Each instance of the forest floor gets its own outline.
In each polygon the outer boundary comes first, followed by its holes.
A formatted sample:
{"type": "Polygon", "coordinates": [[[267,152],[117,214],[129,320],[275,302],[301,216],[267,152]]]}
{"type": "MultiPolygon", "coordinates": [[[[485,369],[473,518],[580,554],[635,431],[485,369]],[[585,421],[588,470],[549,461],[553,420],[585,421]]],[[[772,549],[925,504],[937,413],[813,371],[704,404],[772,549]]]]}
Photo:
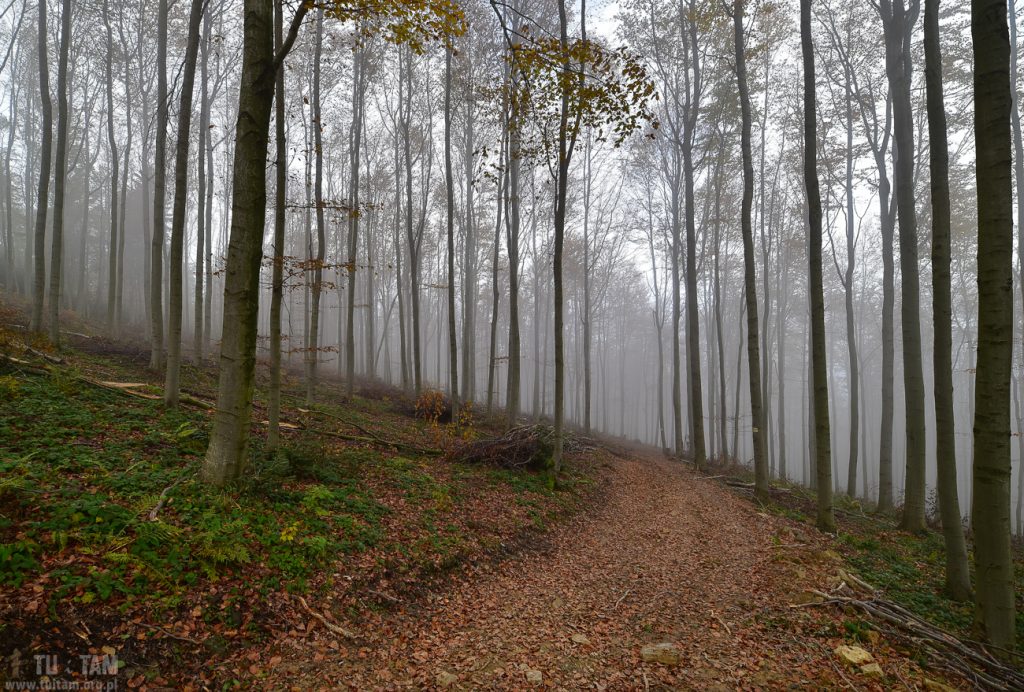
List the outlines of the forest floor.
{"type": "MultiPolygon", "coordinates": [[[[736,470],[713,471],[710,478],[641,446],[581,437],[556,488],[543,473],[455,463],[448,456],[464,442],[451,428],[417,418],[412,401],[381,385],[366,386],[350,399],[326,372],[315,406],[303,403],[298,378],[286,380],[284,447],[274,455],[263,450],[265,408],[255,402],[252,475],[237,487],[220,492],[203,486],[195,476],[206,443],[215,381],[212,368],[186,368],[182,384],[190,402],[177,411],[164,411],[144,346],[107,341],[78,324],[60,355],[25,339],[20,310],[0,305],[0,659],[0,681],[36,680],[37,655],[61,664],[56,681],[82,681],[80,655],[93,664],[115,654],[120,665],[115,679],[94,668],[87,677],[131,689],[332,689],[448,688],[453,689],[940,689],[971,686],[860,612],[814,602],[813,591],[831,592],[849,569],[876,583],[890,596],[961,634],[970,612],[941,599],[933,539],[888,532],[886,520],[847,510],[839,536],[822,535],[807,524],[806,495],[784,488],[764,507],[721,481],[736,470]],[[882,671],[869,674],[845,665],[834,652],[842,644],[868,649],[882,671]],[[661,644],[664,663],[644,661],[643,647],[661,644]]],[[[500,431],[500,423],[480,417],[471,433],[483,439],[500,431]]]]}

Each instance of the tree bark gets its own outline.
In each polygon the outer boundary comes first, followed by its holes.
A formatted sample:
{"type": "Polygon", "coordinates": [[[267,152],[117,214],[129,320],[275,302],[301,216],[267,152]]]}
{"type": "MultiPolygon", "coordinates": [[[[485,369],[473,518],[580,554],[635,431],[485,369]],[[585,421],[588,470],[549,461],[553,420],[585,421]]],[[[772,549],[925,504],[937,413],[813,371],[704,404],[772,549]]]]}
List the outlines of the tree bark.
{"type": "Polygon", "coordinates": [[[924,20],[925,70],[927,97],[932,215],[932,246],[934,353],[934,392],[936,416],[936,455],[939,504],[946,550],[945,590],[954,600],[965,601],[970,597],[970,575],[957,488],[956,445],[952,369],[952,307],[950,273],[950,197],[948,177],[948,150],[944,101],[939,25],[939,0],[925,0],[924,20]]]}
{"type": "Polygon", "coordinates": [[[256,348],[260,269],[266,205],[266,164],[270,117],[275,88],[275,73],[293,43],[298,26],[308,10],[308,4],[299,5],[287,36],[275,59],[272,31],[272,0],[244,0],[244,43],[233,168],[231,228],[225,272],[224,304],[218,393],[209,445],[201,472],[204,481],[217,487],[238,479],[245,466],[250,423],[256,348]]]}
{"type": "Polygon", "coordinates": [[[976,623],[985,641],[1011,651],[1015,643],[1015,613],[1013,567],[1010,540],[1010,389],[1013,331],[1012,306],[1012,268],[1013,230],[1011,174],[1011,106],[1010,51],[1006,0],[972,0],[971,24],[974,64],[976,171],[978,198],[978,300],[979,310],[977,380],[974,423],[974,456],[972,524],[975,538],[976,602],[976,623]]]}
{"type": "Polygon", "coordinates": [[[52,103],[50,93],[48,61],[47,4],[46,0],[39,0],[38,35],[38,62],[41,112],[39,173],[36,200],[36,213],[34,233],[34,250],[33,303],[30,324],[30,331],[37,332],[42,331],[46,283],[45,237],[51,167],[52,147],[52,103]]]}
{"type": "Polygon", "coordinates": [[[187,210],[189,149],[194,84],[204,0],[192,0],[190,12],[185,56],[182,71],[174,179],[174,196],[172,209],[170,255],[170,294],[168,304],[169,317],[167,347],[167,357],[164,392],[164,404],[169,407],[176,407],[179,399],[179,381],[181,362],[183,298],[184,236],[187,210]]]}
{"type": "Polygon", "coordinates": [[[153,223],[150,253],[150,329],[151,347],[150,368],[156,370],[164,368],[163,310],[162,306],[164,225],[166,178],[166,134],[168,119],[167,52],[168,0],[159,0],[157,23],[157,106],[154,167],[153,223]]]}
{"type": "MultiPolygon", "coordinates": [[[[267,448],[272,451],[278,447],[280,440],[281,360],[281,317],[284,283],[284,252],[286,221],[287,165],[287,140],[285,126],[285,91],[284,68],[276,71],[274,103],[276,152],[275,157],[275,197],[272,278],[269,333],[270,341],[270,381],[268,399],[268,429],[267,448]]],[[[274,45],[276,53],[280,51],[283,41],[283,9],[281,0],[275,0],[274,5],[274,45]]]]}
{"type": "Polygon", "coordinates": [[[751,215],[754,181],[751,148],[751,114],[746,69],[743,18],[745,0],[735,0],[733,10],[734,36],[737,80],[741,106],[742,130],[741,141],[744,183],[741,216],[744,262],[744,279],[747,320],[747,353],[752,423],[752,436],[754,452],[755,496],[762,500],[767,498],[769,489],[769,472],[765,441],[764,418],[762,404],[755,256],[751,215]]]}
{"type": "Polygon", "coordinates": [[[826,343],[822,278],[822,216],[817,167],[817,135],[816,88],[813,41],[811,33],[811,17],[810,0],[801,0],[801,40],[804,76],[804,174],[809,220],[808,231],[809,286],[811,309],[811,343],[813,379],[813,397],[816,481],[817,489],[817,526],[824,531],[831,532],[835,531],[830,441],[829,403],[826,356],[826,343]]]}

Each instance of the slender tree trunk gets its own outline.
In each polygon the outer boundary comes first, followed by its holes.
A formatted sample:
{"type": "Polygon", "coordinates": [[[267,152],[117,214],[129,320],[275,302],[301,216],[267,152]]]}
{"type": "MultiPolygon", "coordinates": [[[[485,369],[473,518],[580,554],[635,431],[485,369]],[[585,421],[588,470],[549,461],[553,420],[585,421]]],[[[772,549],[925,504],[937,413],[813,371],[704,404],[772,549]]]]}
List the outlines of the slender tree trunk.
{"type": "Polygon", "coordinates": [[[854,315],[854,282],[856,254],[854,190],[853,107],[855,96],[851,87],[852,78],[850,66],[844,62],[846,114],[845,184],[846,200],[846,271],[842,281],[844,289],[849,376],[848,386],[850,395],[849,410],[850,419],[847,494],[851,497],[855,497],[859,456],[858,444],[859,416],[859,363],[854,315]]]}
{"type": "Polygon", "coordinates": [[[762,408],[757,295],[756,290],[756,274],[751,215],[753,192],[753,171],[751,151],[751,118],[746,69],[743,18],[745,0],[735,0],[733,12],[736,69],[742,116],[742,148],[744,185],[741,215],[744,255],[744,277],[747,318],[747,345],[755,476],[755,495],[760,499],[766,499],[769,488],[769,472],[765,440],[764,417],[762,408]]]}
{"type": "Polygon", "coordinates": [[[204,4],[204,0],[192,0],[190,12],[185,57],[182,71],[174,179],[174,196],[172,210],[170,256],[170,294],[168,304],[169,320],[164,398],[165,406],[174,407],[178,405],[181,358],[183,296],[184,236],[187,210],[189,149],[194,82],[204,4]]]}
{"type": "Polygon", "coordinates": [[[920,319],[920,300],[916,208],[914,189],[914,127],[910,92],[911,70],[911,36],[919,7],[919,0],[910,0],[909,7],[904,8],[904,0],[881,0],[879,6],[882,16],[885,37],[886,69],[893,101],[895,150],[894,161],[899,228],[899,241],[902,284],[901,316],[903,344],[903,361],[906,414],[906,475],[904,507],[900,526],[907,531],[922,531],[925,527],[925,450],[924,387],[922,361],[920,319]]]}
{"type": "MultiPolygon", "coordinates": [[[[275,157],[275,195],[272,279],[269,334],[270,338],[270,381],[268,401],[268,429],[267,448],[274,451],[280,443],[281,359],[281,314],[284,284],[284,253],[286,218],[287,170],[287,140],[285,126],[285,91],[284,68],[276,71],[274,104],[276,152],[275,157]]],[[[280,52],[283,41],[283,9],[281,0],[274,1],[274,40],[275,52],[280,52]]]]}
{"type": "Polygon", "coordinates": [[[970,598],[970,576],[957,487],[955,420],[953,395],[950,261],[950,198],[948,178],[948,151],[942,75],[942,61],[939,30],[939,0],[925,0],[924,33],[931,188],[932,216],[932,248],[934,351],[934,392],[936,416],[936,446],[937,480],[941,518],[946,550],[946,593],[955,600],[964,601],[970,598]]]}
{"type": "Polygon", "coordinates": [[[108,255],[108,275],[106,320],[108,329],[112,336],[116,336],[115,312],[116,306],[116,290],[118,270],[117,260],[118,238],[118,210],[119,160],[114,125],[113,86],[113,40],[109,14],[109,0],[103,0],[102,14],[106,37],[105,76],[106,81],[107,133],[111,180],[110,203],[110,225],[108,255]]]}
{"type": "MultiPolygon", "coordinates": [[[[360,226],[360,151],[362,144],[363,106],[363,96],[365,89],[365,46],[359,46],[353,54],[353,113],[350,160],[351,173],[350,180],[350,197],[353,207],[349,217],[348,259],[347,263],[348,281],[348,289],[346,319],[346,384],[348,396],[352,396],[354,392],[355,368],[355,327],[354,323],[356,280],[356,258],[360,226]]],[[[372,312],[373,299],[371,294],[367,299],[368,311],[372,312]]],[[[372,274],[372,268],[367,271],[372,274]]]]}
{"type": "Polygon", "coordinates": [[[475,142],[474,138],[475,98],[472,63],[468,61],[467,66],[465,105],[465,147],[464,151],[465,173],[465,219],[464,264],[462,351],[462,400],[471,402],[475,397],[476,366],[475,362],[477,295],[477,244],[475,218],[474,153],[475,142]]]}
{"type": "Polygon", "coordinates": [[[48,306],[49,310],[49,341],[56,346],[59,342],[60,332],[59,316],[63,258],[63,244],[66,192],[68,138],[69,134],[68,83],[68,67],[71,36],[71,0],[62,0],[62,23],[59,54],[57,85],[58,121],[54,171],[54,200],[48,306]]]}
{"type": "Polygon", "coordinates": [[[306,353],[306,402],[312,404],[315,395],[319,354],[320,307],[323,286],[322,282],[326,240],[326,226],[324,212],[323,179],[323,128],[321,102],[321,62],[323,38],[323,26],[324,8],[317,9],[315,45],[313,63],[313,84],[312,95],[314,150],[314,199],[316,222],[317,250],[313,258],[309,331],[306,353]]]}
{"type": "Polygon", "coordinates": [[[975,539],[976,601],[976,623],[985,641],[1012,651],[1015,641],[1015,610],[1013,564],[1010,541],[1010,389],[1013,331],[1012,298],[1012,266],[1013,232],[1010,129],[1011,111],[1010,47],[1005,0],[972,0],[971,26],[974,64],[976,171],[978,198],[978,302],[979,308],[977,384],[974,424],[974,458],[972,523],[975,539]]]}
{"type": "Polygon", "coordinates": [[[447,269],[448,279],[447,298],[449,354],[450,395],[452,403],[451,419],[457,426],[459,419],[458,356],[457,347],[457,333],[455,255],[454,222],[455,205],[454,200],[454,178],[452,166],[451,139],[451,128],[452,114],[451,103],[452,81],[452,47],[448,45],[445,55],[445,79],[444,118],[447,236],[447,269]]]}
{"type": "Polygon", "coordinates": [[[30,331],[39,332],[43,327],[43,309],[45,300],[46,278],[45,238],[47,212],[49,205],[49,187],[52,151],[52,103],[50,93],[48,61],[47,4],[46,0],[39,0],[38,35],[38,59],[41,119],[39,136],[41,141],[34,235],[34,249],[33,304],[30,325],[30,331]]]}
{"type": "Polygon", "coordinates": [[[225,277],[223,321],[218,393],[209,445],[201,472],[202,479],[212,485],[221,486],[238,478],[245,466],[251,414],[258,315],[259,280],[266,206],[266,162],[271,111],[275,88],[275,73],[294,40],[299,25],[308,10],[308,5],[300,5],[276,60],[273,48],[273,12],[271,0],[244,0],[244,44],[234,153],[231,228],[225,277]]]}
{"type": "Polygon", "coordinates": [[[811,309],[811,355],[813,375],[816,484],[817,488],[817,526],[824,531],[831,532],[835,531],[830,441],[829,404],[826,356],[826,343],[822,278],[822,216],[817,167],[817,137],[816,88],[813,41],[811,33],[811,15],[810,0],[801,0],[801,39],[804,75],[804,174],[809,220],[808,256],[809,260],[809,285],[811,309]]]}
{"type": "Polygon", "coordinates": [[[153,229],[150,256],[150,326],[151,348],[150,368],[158,371],[164,367],[163,310],[162,306],[164,226],[166,178],[166,133],[168,121],[167,48],[168,14],[168,0],[159,0],[157,23],[157,108],[154,164],[153,229]]]}
{"type": "MultiPolygon", "coordinates": [[[[209,137],[210,109],[208,85],[208,60],[211,38],[211,16],[208,2],[204,12],[202,36],[200,46],[200,100],[199,141],[197,145],[197,240],[195,261],[194,317],[193,353],[197,363],[202,363],[208,336],[205,330],[206,318],[204,311],[204,291],[205,277],[203,265],[207,247],[211,241],[212,230],[207,223],[207,185],[206,150],[209,137]]],[[[209,285],[205,285],[205,292],[211,291],[209,285]]]]}
{"type": "Polygon", "coordinates": [[[689,76],[690,81],[687,113],[684,119],[684,130],[682,152],[683,161],[686,239],[687,327],[687,346],[689,393],[690,397],[689,410],[691,420],[693,463],[698,470],[706,466],[706,454],[703,413],[703,400],[697,283],[695,212],[693,147],[698,121],[702,83],[700,56],[697,42],[698,34],[695,20],[688,23],[689,39],[686,44],[691,53],[689,76]]]}

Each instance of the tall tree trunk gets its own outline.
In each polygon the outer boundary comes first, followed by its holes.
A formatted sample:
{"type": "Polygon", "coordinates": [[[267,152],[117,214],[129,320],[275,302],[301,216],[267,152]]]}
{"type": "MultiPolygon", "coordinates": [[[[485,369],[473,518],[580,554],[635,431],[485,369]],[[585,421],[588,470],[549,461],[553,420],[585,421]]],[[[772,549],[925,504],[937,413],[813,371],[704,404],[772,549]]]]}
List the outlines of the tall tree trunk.
{"type": "Polygon", "coordinates": [[[457,426],[459,419],[458,356],[457,349],[457,316],[456,311],[454,215],[455,211],[454,194],[454,177],[452,168],[451,141],[451,128],[452,114],[451,103],[452,81],[452,59],[453,47],[449,45],[445,53],[445,87],[444,110],[445,166],[447,241],[447,269],[448,279],[447,298],[449,354],[450,395],[452,404],[451,411],[452,420],[457,426]]]}
{"type": "MultiPolygon", "coordinates": [[[[285,126],[285,91],[284,68],[276,71],[274,103],[276,152],[275,157],[275,194],[272,278],[269,333],[270,341],[270,381],[268,399],[268,429],[267,448],[274,451],[280,443],[281,356],[281,317],[284,283],[284,267],[287,185],[287,140],[285,126]]],[[[281,0],[275,0],[274,5],[274,46],[276,52],[280,52],[283,41],[283,9],[281,0]]]]}
{"type": "MultiPolygon", "coordinates": [[[[690,62],[687,112],[684,121],[684,130],[682,147],[684,184],[686,242],[687,324],[687,345],[689,393],[690,397],[689,410],[691,420],[693,463],[698,470],[706,466],[706,453],[703,414],[703,400],[697,283],[695,209],[693,147],[697,127],[702,87],[702,75],[697,40],[698,34],[695,20],[688,20],[689,39],[684,42],[691,53],[690,62]]],[[[690,12],[695,11],[691,1],[690,12]]]]}
{"type": "Polygon", "coordinates": [[[952,370],[952,307],[950,273],[950,198],[948,176],[948,150],[944,101],[939,26],[939,0],[925,0],[924,22],[925,66],[931,181],[932,220],[933,323],[934,327],[934,392],[936,416],[936,453],[939,505],[946,550],[946,575],[945,588],[948,595],[956,600],[965,601],[970,597],[970,576],[957,487],[956,446],[952,370]]]}
{"type": "Polygon", "coordinates": [[[58,121],[57,126],[57,137],[54,168],[54,200],[48,306],[49,310],[49,341],[56,346],[59,342],[60,331],[59,316],[63,258],[63,236],[65,212],[67,167],[67,154],[69,130],[68,86],[68,67],[71,36],[71,0],[62,0],[62,23],[59,54],[57,86],[58,121]]]}
{"type": "Polygon", "coordinates": [[[313,84],[312,93],[314,157],[314,203],[315,207],[317,244],[316,253],[312,260],[312,277],[308,343],[306,347],[306,402],[312,404],[315,394],[319,356],[320,306],[323,286],[322,282],[326,240],[326,226],[324,212],[323,179],[323,129],[321,99],[321,73],[324,8],[317,9],[315,45],[313,63],[313,84]]]}
{"type": "Polygon", "coordinates": [[[41,147],[39,162],[39,173],[36,200],[36,213],[34,233],[34,249],[33,304],[30,325],[30,331],[39,332],[43,327],[43,309],[45,300],[46,276],[45,237],[51,167],[52,147],[52,103],[50,93],[48,61],[47,4],[46,0],[39,0],[38,35],[38,60],[41,119],[40,127],[41,147]]]}
{"type": "Polygon", "coordinates": [[[901,317],[903,344],[903,361],[906,414],[906,476],[904,506],[900,527],[909,531],[922,531],[925,527],[925,415],[920,318],[920,298],[917,235],[916,203],[914,191],[914,128],[910,89],[912,67],[911,58],[911,36],[919,9],[919,0],[910,0],[910,7],[904,7],[904,0],[881,0],[879,4],[885,35],[886,69],[893,100],[895,149],[894,162],[899,229],[899,248],[902,283],[901,317]]]}
{"type": "Polygon", "coordinates": [[[465,220],[464,265],[462,350],[462,400],[471,401],[475,396],[476,366],[475,361],[477,295],[477,264],[478,260],[475,218],[474,152],[475,142],[474,138],[475,100],[472,63],[467,61],[465,105],[465,146],[464,150],[465,172],[465,220]]]}
{"type": "Polygon", "coordinates": [[[157,109],[154,166],[153,226],[150,255],[150,329],[151,347],[150,368],[157,370],[164,368],[163,310],[162,306],[164,226],[166,183],[166,133],[168,122],[167,50],[168,0],[159,0],[157,23],[157,109]]]}
{"type": "Polygon", "coordinates": [[[835,531],[830,441],[829,402],[826,357],[827,349],[824,318],[824,301],[822,281],[822,216],[817,167],[817,135],[816,88],[813,41],[811,33],[811,17],[810,0],[801,0],[801,38],[804,78],[804,175],[809,221],[808,230],[809,285],[811,309],[811,355],[813,375],[813,397],[816,481],[817,489],[817,526],[824,531],[831,532],[835,531]]]}
{"type": "Polygon", "coordinates": [[[1012,285],[1013,216],[1012,211],[1010,119],[1011,104],[1010,53],[1006,0],[972,0],[971,27],[974,63],[976,171],[978,198],[978,301],[979,309],[977,383],[974,425],[974,456],[972,524],[975,537],[975,552],[977,625],[986,642],[1012,651],[1015,641],[1015,612],[1013,566],[1010,541],[1010,388],[1013,332],[1012,285]]]}
{"type": "Polygon", "coordinates": [[[506,407],[506,425],[510,428],[515,426],[519,415],[521,383],[521,350],[519,308],[519,241],[521,222],[521,199],[520,195],[522,154],[520,143],[520,130],[524,125],[520,108],[520,100],[522,96],[517,68],[513,61],[510,81],[511,93],[509,123],[508,193],[506,223],[506,239],[509,267],[509,310],[506,407]]]}
{"type": "MultiPolygon", "coordinates": [[[[350,159],[350,198],[353,208],[349,217],[348,257],[347,265],[348,287],[346,318],[346,386],[348,395],[352,396],[354,392],[355,368],[355,327],[354,323],[356,280],[356,259],[360,226],[360,151],[362,144],[363,106],[363,96],[365,89],[365,46],[360,45],[353,53],[353,112],[350,159]]],[[[371,294],[367,299],[368,311],[372,312],[373,298],[371,294]]]]}
{"type": "MultiPolygon", "coordinates": [[[[211,15],[208,2],[204,11],[202,36],[200,46],[200,101],[199,140],[197,147],[197,242],[195,260],[194,317],[193,353],[197,363],[202,363],[208,335],[205,329],[206,322],[204,296],[205,273],[203,265],[207,247],[211,241],[212,231],[207,222],[207,179],[206,156],[207,141],[210,136],[210,103],[208,87],[208,58],[211,40],[211,15]]],[[[211,291],[209,285],[205,285],[205,292],[211,291]]],[[[212,188],[212,180],[208,183],[212,188]]]]}
{"type": "Polygon", "coordinates": [[[205,482],[219,487],[237,479],[245,466],[250,423],[256,348],[260,269],[266,206],[266,163],[271,109],[275,90],[275,73],[293,43],[299,25],[308,10],[306,3],[298,7],[284,43],[275,58],[273,47],[273,13],[271,0],[244,0],[244,45],[233,165],[231,230],[225,274],[224,304],[218,394],[209,445],[200,475],[205,482]]]}
{"type": "Polygon", "coordinates": [[[181,87],[174,178],[174,196],[172,210],[170,256],[170,294],[168,304],[169,320],[167,346],[167,359],[164,394],[165,406],[174,407],[178,405],[182,338],[184,235],[187,211],[189,150],[194,83],[200,36],[201,24],[205,0],[192,0],[190,12],[185,56],[181,76],[181,87]]]}
{"type": "Polygon", "coordinates": [[[850,419],[847,494],[851,497],[855,497],[859,455],[858,445],[859,415],[859,365],[854,314],[854,278],[856,261],[854,187],[853,112],[854,94],[852,88],[852,78],[850,65],[844,62],[844,80],[846,112],[845,184],[846,200],[846,271],[842,281],[844,289],[847,345],[849,370],[848,386],[850,395],[849,410],[850,419]]]}
{"type": "Polygon", "coordinates": [[[766,499],[769,488],[769,472],[765,440],[764,417],[762,407],[756,274],[751,215],[753,196],[753,170],[751,150],[751,116],[746,69],[743,18],[745,0],[735,0],[733,11],[735,54],[737,79],[741,105],[742,129],[741,145],[742,149],[744,184],[741,217],[744,257],[744,278],[747,319],[747,342],[749,385],[751,407],[755,478],[755,495],[760,499],[766,499]]]}
{"type": "Polygon", "coordinates": [[[113,39],[109,13],[109,0],[103,0],[102,15],[106,37],[105,76],[106,82],[107,134],[110,165],[111,184],[110,199],[110,225],[108,255],[108,276],[106,321],[108,330],[112,336],[116,336],[115,317],[117,276],[118,272],[117,258],[118,242],[118,209],[119,161],[114,124],[113,85],[113,39]]]}

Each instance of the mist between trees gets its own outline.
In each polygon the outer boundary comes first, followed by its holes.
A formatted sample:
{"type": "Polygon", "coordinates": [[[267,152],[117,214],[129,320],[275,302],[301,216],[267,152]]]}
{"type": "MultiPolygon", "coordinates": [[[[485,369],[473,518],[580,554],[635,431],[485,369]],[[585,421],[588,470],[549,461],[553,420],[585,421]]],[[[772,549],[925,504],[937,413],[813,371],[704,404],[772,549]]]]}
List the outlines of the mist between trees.
{"type": "MultiPolygon", "coordinates": [[[[10,1],[0,8],[0,213],[3,287],[33,304],[32,326],[59,340],[59,308],[105,324],[111,336],[150,342],[153,368],[167,369],[167,403],[175,405],[181,361],[221,358],[221,410],[248,420],[252,380],[246,344],[255,339],[257,358],[300,373],[312,400],[318,377],[376,378],[414,392],[440,387],[477,410],[505,410],[510,425],[519,418],[563,418],[571,425],[653,444],[693,461],[732,460],[758,466],[758,488],[773,479],[826,484],[884,510],[904,505],[904,527],[916,530],[939,511],[936,488],[937,452],[954,456],[959,516],[971,515],[979,337],[979,217],[975,159],[975,99],[970,6],[936,2],[932,42],[945,104],[926,83],[926,27],[918,1],[806,2],[803,46],[796,3],[633,0],[593,8],[544,0],[503,3],[400,0],[386,5],[272,3],[268,0],[10,1]],[[937,113],[948,152],[948,219],[935,196],[937,113]],[[820,262],[822,380],[813,378],[815,260],[820,262]],[[948,225],[948,259],[933,248],[938,226],[948,225]],[[931,277],[949,262],[946,304],[931,277]],[[935,399],[951,383],[951,409],[935,399]],[[811,75],[813,102],[798,85],[811,75]]],[[[1020,290],[1013,291],[1011,403],[1013,532],[1022,534],[1020,290]]],[[[224,482],[244,467],[244,438],[215,436],[224,482]]],[[[1012,125],[1018,204],[1022,175],[1015,30],[1012,35],[1012,125]]]]}

